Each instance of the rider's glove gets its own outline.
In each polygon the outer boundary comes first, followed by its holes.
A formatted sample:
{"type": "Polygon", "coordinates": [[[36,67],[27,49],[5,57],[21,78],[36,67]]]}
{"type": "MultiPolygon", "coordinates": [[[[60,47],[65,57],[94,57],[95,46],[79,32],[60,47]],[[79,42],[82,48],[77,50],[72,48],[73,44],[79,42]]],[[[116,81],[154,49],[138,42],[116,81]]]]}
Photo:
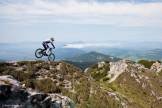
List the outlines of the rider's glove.
{"type": "Polygon", "coordinates": [[[52,48],[55,49],[55,47],[52,48]]]}

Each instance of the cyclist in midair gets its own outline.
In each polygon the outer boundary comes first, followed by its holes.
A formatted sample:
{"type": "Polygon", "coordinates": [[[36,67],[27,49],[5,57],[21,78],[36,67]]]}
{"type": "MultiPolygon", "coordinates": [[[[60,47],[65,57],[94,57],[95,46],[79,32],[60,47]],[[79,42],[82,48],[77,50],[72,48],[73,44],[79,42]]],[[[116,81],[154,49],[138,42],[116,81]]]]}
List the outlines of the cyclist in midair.
{"type": "Polygon", "coordinates": [[[55,49],[54,42],[54,38],[52,36],[50,39],[44,40],[42,44],[44,48],[43,51],[47,50],[46,51],[46,55],[48,55],[49,47],[48,43],[49,44],[50,42],[53,47],[53,49],[55,49]]]}

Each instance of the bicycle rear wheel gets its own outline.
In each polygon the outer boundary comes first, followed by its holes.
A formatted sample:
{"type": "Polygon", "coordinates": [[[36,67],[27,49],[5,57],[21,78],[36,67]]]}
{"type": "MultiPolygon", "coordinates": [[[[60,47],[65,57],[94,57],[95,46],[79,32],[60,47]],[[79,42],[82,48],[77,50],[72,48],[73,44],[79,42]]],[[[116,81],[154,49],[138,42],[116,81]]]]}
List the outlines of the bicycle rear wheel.
{"type": "Polygon", "coordinates": [[[40,48],[39,48],[35,51],[35,55],[37,58],[41,58],[43,55],[42,51],[44,51],[40,48]]]}
{"type": "Polygon", "coordinates": [[[50,61],[54,61],[55,60],[55,56],[52,52],[48,57],[49,62],[50,61]]]}

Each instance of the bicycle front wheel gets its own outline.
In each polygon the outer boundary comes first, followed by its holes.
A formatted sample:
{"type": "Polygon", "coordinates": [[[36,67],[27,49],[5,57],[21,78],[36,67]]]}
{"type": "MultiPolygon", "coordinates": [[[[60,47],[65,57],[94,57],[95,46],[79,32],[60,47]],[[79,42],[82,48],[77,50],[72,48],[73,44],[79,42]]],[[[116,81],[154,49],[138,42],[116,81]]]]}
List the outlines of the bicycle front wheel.
{"type": "Polygon", "coordinates": [[[42,49],[40,48],[35,51],[35,55],[37,58],[41,58],[43,56],[42,49]]]}
{"type": "Polygon", "coordinates": [[[55,56],[52,52],[48,57],[49,62],[50,61],[54,61],[55,60],[55,56]]]}

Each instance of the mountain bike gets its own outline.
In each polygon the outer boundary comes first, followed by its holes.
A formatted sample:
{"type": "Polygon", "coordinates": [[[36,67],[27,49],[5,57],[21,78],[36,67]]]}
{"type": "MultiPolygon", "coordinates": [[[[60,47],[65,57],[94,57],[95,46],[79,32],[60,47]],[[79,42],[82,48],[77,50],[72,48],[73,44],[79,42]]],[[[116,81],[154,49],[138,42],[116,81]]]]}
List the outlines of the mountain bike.
{"type": "Polygon", "coordinates": [[[55,56],[52,52],[52,48],[49,48],[48,54],[46,54],[46,50],[44,50],[40,48],[39,48],[35,51],[35,55],[37,58],[41,58],[43,56],[48,56],[48,60],[50,61],[54,61],[55,60],[55,56]]]}

